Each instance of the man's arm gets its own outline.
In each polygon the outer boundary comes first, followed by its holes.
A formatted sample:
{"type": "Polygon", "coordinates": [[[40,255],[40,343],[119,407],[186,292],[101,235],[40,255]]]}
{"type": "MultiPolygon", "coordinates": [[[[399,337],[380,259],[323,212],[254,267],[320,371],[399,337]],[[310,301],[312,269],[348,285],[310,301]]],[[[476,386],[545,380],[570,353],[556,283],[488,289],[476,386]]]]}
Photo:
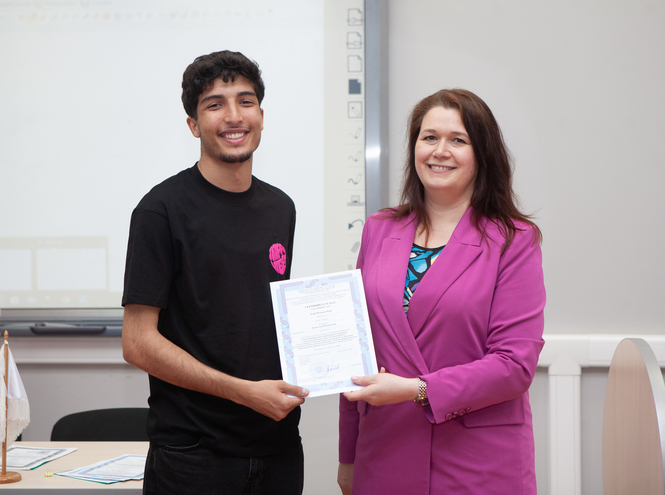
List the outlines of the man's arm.
{"type": "Polygon", "coordinates": [[[160,308],[136,304],[127,304],[125,308],[122,333],[123,357],[127,362],[164,381],[180,387],[224,398],[245,406],[276,421],[283,419],[293,409],[304,402],[303,398],[309,393],[306,389],[288,384],[282,380],[249,381],[230,376],[205,365],[161,335],[157,326],[160,308]],[[298,397],[294,398],[287,397],[287,393],[298,397]]]}

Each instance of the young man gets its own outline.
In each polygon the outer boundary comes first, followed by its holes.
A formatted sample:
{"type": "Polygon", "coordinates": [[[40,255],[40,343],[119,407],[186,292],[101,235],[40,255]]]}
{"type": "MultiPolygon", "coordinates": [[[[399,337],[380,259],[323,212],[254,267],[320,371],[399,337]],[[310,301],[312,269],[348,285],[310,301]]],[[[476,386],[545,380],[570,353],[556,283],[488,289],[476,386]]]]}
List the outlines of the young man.
{"type": "Polygon", "coordinates": [[[295,207],[288,195],[252,176],[252,156],[259,144],[263,125],[262,99],[265,91],[258,66],[238,52],[221,51],[197,58],[184,72],[182,98],[190,131],[202,143],[199,162],[153,188],[141,201],[132,214],[125,276],[123,340],[124,359],[150,374],[148,430],[150,441],[143,493],[172,494],[302,494],[303,456],[298,427],[300,407],[309,391],[282,381],[268,282],[289,278],[295,223],[295,207]]]}

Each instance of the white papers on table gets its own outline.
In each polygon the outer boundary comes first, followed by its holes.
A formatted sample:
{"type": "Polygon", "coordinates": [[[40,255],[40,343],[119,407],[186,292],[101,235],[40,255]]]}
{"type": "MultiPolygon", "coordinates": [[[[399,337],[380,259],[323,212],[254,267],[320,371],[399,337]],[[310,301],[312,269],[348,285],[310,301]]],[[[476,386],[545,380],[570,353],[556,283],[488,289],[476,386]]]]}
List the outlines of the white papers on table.
{"type": "Polygon", "coordinates": [[[108,484],[118,482],[143,479],[146,459],[146,455],[131,455],[127,454],[116,458],[100,462],[92,465],[79,468],[68,471],[55,473],[57,475],[78,479],[108,484]]]}
{"type": "Polygon", "coordinates": [[[31,470],[36,468],[45,463],[64,456],[76,450],[76,448],[51,448],[29,447],[13,445],[7,449],[7,470],[31,470]]]}
{"type": "Polygon", "coordinates": [[[361,388],[350,380],[351,376],[371,375],[378,372],[360,269],[319,276],[288,280],[270,283],[283,378],[289,383],[307,388],[310,392],[309,397],[340,393],[361,388]]]}

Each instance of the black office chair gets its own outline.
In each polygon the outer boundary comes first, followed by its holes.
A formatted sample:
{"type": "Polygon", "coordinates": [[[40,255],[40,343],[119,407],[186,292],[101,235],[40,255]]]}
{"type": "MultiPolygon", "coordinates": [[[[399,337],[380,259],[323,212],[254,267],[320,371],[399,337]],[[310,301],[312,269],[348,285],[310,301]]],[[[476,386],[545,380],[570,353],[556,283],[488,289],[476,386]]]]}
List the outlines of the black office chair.
{"type": "Polygon", "coordinates": [[[146,424],[148,408],[114,408],[85,411],[71,414],[63,417],[55,423],[52,430],[51,441],[148,441],[146,430],[146,424]]]}

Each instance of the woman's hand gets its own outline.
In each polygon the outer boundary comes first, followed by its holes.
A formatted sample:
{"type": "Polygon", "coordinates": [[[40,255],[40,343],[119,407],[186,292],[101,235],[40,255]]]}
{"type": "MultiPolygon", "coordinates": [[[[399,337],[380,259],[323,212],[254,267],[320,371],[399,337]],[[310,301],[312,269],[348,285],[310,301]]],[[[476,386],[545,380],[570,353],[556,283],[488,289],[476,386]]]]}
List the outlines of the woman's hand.
{"type": "Polygon", "coordinates": [[[354,467],[354,463],[339,463],[338,472],[337,482],[341,489],[343,495],[352,495],[352,484],[354,467]]]}
{"type": "Polygon", "coordinates": [[[366,388],[351,392],[345,392],[343,395],[350,401],[354,401],[363,400],[374,406],[392,404],[412,400],[418,396],[419,392],[417,378],[406,378],[391,374],[386,372],[385,368],[381,368],[381,372],[378,374],[360,377],[351,377],[351,381],[366,388]]]}

